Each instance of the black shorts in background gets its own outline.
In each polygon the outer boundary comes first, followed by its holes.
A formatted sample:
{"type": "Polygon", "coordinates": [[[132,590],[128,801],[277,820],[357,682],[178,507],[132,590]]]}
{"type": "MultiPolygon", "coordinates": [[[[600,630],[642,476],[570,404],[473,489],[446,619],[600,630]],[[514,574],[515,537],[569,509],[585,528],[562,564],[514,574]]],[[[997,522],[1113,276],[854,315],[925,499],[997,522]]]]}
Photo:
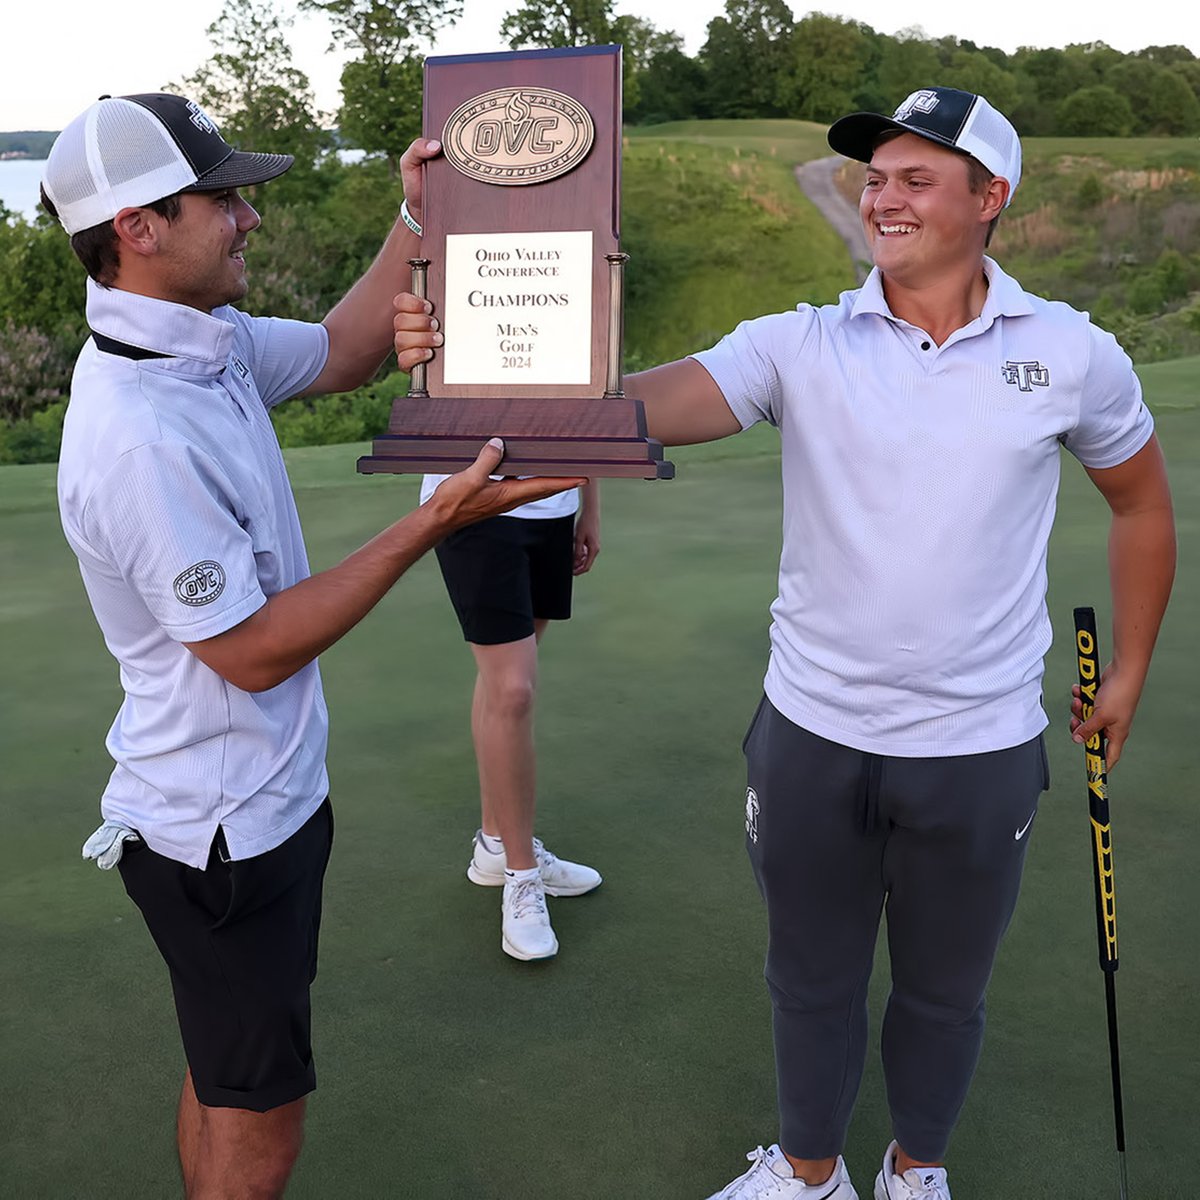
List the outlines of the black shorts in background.
{"type": "Polygon", "coordinates": [[[506,644],[533,636],[535,620],[564,620],[570,618],[574,552],[574,516],[543,519],[499,516],[473,524],[446,537],[435,550],[448,592],[467,642],[479,645],[506,644]]]}
{"type": "Polygon", "coordinates": [[[224,838],[219,828],[203,872],[154,852],[143,841],[127,842],[119,866],[127,893],[139,908],[169,971],[183,1043],[197,1098],[205,1106],[267,1111],[300,1098],[315,1088],[315,1070],[312,1056],[309,989],[316,973],[323,879],[332,844],[333,816],[328,797],[302,827],[278,847],[249,859],[228,862],[224,838]]]}

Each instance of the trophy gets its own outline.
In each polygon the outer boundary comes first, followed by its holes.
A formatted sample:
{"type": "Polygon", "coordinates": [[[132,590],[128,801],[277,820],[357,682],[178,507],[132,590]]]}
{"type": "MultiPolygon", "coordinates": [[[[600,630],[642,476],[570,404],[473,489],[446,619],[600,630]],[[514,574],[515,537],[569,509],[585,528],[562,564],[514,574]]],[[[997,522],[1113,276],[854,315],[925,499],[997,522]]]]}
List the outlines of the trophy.
{"type": "Polygon", "coordinates": [[[668,479],[675,475],[659,441],[648,438],[642,403],[624,394],[622,383],[624,254],[619,249],[621,125],[621,49],[618,45],[427,58],[424,67],[424,136],[441,140],[444,154],[424,164],[422,257],[410,260],[413,293],[430,299],[446,340],[430,362],[413,367],[408,394],[393,402],[387,431],[357,463],[359,473],[451,473],[471,465],[488,437],[505,439],[505,474],[668,479]]]}

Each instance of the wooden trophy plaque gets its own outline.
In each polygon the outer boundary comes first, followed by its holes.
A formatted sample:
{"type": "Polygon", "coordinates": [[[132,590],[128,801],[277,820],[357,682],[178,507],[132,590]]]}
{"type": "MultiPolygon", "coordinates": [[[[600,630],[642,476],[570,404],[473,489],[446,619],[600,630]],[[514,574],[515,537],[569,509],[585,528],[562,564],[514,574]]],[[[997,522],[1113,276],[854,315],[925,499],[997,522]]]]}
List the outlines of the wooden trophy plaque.
{"type": "Polygon", "coordinates": [[[374,440],[373,453],[357,460],[361,473],[452,473],[470,465],[490,436],[505,439],[505,474],[672,479],[675,466],[663,460],[662,443],[647,437],[643,405],[622,390],[624,254],[619,249],[621,126],[621,47],[602,46],[428,58],[425,63],[424,136],[441,140],[444,154],[424,164],[421,259],[412,259],[412,292],[430,299],[446,340],[430,362],[413,369],[409,394],[394,400],[387,433],[374,440]]]}

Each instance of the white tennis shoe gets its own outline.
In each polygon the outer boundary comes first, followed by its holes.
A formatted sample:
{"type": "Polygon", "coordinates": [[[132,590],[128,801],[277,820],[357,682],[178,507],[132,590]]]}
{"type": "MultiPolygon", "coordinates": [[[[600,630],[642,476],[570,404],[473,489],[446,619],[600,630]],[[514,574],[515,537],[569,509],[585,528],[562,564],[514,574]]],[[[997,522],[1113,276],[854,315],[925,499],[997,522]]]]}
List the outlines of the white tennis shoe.
{"type": "Polygon", "coordinates": [[[531,871],[527,876],[510,874],[505,877],[502,898],[502,949],[512,957],[524,961],[552,958],[558,951],[558,942],[552,927],[547,909],[543,881],[531,871]]]}
{"type": "Polygon", "coordinates": [[[746,1156],[753,1163],[749,1170],[729,1183],[724,1189],[710,1196],[708,1200],[806,1200],[860,1200],[851,1183],[843,1159],[839,1156],[831,1177],[822,1184],[810,1185],[795,1177],[791,1165],[776,1143],[766,1150],[760,1146],[746,1156]]]}
{"type": "MultiPolygon", "coordinates": [[[[533,846],[536,860],[546,895],[557,897],[577,896],[591,891],[603,881],[601,875],[589,866],[560,859],[544,847],[540,839],[534,837],[533,846]]],[[[473,882],[482,886],[504,886],[507,861],[503,848],[497,854],[487,848],[480,830],[475,833],[472,857],[467,869],[467,876],[473,882]]]]}
{"type": "Polygon", "coordinates": [[[893,1140],[886,1150],[882,1168],[875,1181],[874,1200],[951,1200],[946,1170],[940,1167],[914,1167],[897,1176],[894,1171],[897,1143],[893,1140]]]}

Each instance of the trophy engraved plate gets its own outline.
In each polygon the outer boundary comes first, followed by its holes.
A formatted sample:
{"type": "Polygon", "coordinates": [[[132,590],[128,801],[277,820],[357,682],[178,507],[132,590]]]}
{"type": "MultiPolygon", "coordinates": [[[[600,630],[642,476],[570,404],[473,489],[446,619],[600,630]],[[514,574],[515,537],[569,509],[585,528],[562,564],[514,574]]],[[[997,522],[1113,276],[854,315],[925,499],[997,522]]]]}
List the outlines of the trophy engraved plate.
{"type": "Polygon", "coordinates": [[[619,45],[430,58],[425,63],[424,136],[441,140],[444,154],[424,164],[421,258],[412,260],[411,292],[429,299],[446,339],[430,361],[413,368],[409,393],[394,400],[387,431],[357,463],[362,473],[449,473],[469,466],[490,436],[502,436],[507,451],[501,468],[508,474],[672,478],[675,466],[664,460],[661,442],[648,438],[642,402],[625,395],[622,384],[624,255],[619,249],[621,66],[619,45]]]}
{"type": "Polygon", "coordinates": [[[451,384],[487,383],[496,380],[519,383],[572,385],[589,383],[591,367],[592,231],[519,234],[453,234],[446,237],[445,325],[456,333],[444,348],[444,383],[451,384]]]}

